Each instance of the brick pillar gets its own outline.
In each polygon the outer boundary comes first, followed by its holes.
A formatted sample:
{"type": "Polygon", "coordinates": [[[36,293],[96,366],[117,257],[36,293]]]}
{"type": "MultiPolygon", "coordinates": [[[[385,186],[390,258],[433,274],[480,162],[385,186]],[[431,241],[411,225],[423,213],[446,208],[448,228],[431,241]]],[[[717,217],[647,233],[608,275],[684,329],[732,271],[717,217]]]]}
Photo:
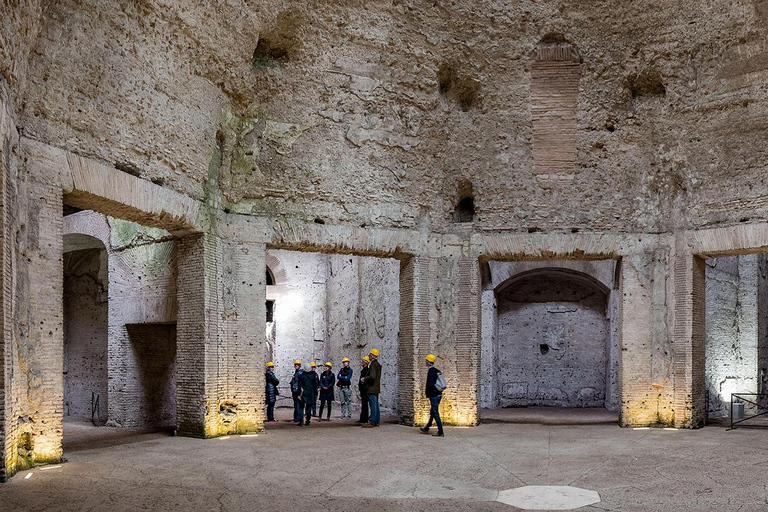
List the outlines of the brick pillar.
{"type": "Polygon", "coordinates": [[[216,396],[216,388],[212,384],[216,369],[220,335],[218,328],[221,318],[218,291],[217,278],[221,257],[218,242],[214,236],[206,234],[196,234],[181,238],[178,243],[178,273],[177,296],[178,301],[177,332],[177,412],[178,432],[182,435],[196,437],[206,437],[218,435],[217,422],[218,416],[216,396]]]}
{"type": "Polygon", "coordinates": [[[224,301],[224,310],[226,341],[226,357],[218,375],[226,380],[219,382],[219,403],[225,402],[235,407],[236,417],[220,417],[221,433],[244,433],[262,430],[266,417],[265,402],[266,324],[266,252],[264,244],[244,242],[227,242],[224,246],[223,280],[225,284],[224,301]]]}
{"type": "Polygon", "coordinates": [[[427,258],[413,257],[400,262],[400,330],[398,344],[398,396],[400,423],[408,425],[423,424],[423,406],[420,399],[422,392],[420,376],[423,366],[419,351],[421,346],[428,346],[430,335],[429,306],[430,302],[427,293],[429,282],[429,263],[427,258]]]}
{"type": "Polygon", "coordinates": [[[455,317],[456,321],[455,333],[456,353],[456,364],[458,381],[455,393],[455,417],[446,419],[461,425],[477,425],[479,417],[480,373],[480,361],[481,341],[480,320],[482,313],[482,286],[478,261],[470,258],[463,258],[458,261],[458,285],[456,291],[455,317]]]}
{"type": "Polygon", "coordinates": [[[667,326],[667,291],[668,255],[666,250],[661,249],[655,252],[628,255],[621,260],[620,275],[619,335],[620,339],[619,370],[621,425],[626,426],[672,426],[674,410],[673,404],[674,380],[671,371],[673,350],[667,326]]]}
{"type": "Polygon", "coordinates": [[[178,248],[179,275],[178,281],[177,362],[177,418],[180,434],[197,437],[209,437],[233,433],[244,433],[263,429],[264,383],[263,367],[265,360],[265,248],[263,244],[228,242],[209,234],[197,234],[181,238],[178,248]]]}
{"type": "Polygon", "coordinates": [[[673,258],[672,275],[672,298],[671,302],[673,322],[672,338],[674,347],[674,423],[676,427],[697,428],[703,426],[706,419],[705,372],[704,373],[705,357],[706,314],[705,299],[706,284],[705,275],[705,260],[685,251],[684,243],[677,242],[673,258]]]}

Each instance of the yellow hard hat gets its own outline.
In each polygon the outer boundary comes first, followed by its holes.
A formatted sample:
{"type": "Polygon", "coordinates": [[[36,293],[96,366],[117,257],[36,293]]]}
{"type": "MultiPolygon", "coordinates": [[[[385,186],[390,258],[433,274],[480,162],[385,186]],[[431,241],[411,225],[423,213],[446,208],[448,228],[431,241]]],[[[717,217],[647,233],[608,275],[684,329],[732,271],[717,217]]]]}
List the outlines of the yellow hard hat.
{"type": "Polygon", "coordinates": [[[303,363],[299,360],[295,360],[294,363],[294,365],[300,365],[303,363]]]}
{"type": "Polygon", "coordinates": [[[266,366],[269,367],[275,367],[274,362],[270,361],[266,363],[266,366]]]}
{"type": "Polygon", "coordinates": [[[436,361],[436,356],[433,354],[428,354],[426,357],[426,361],[433,363],[436,361]]]}
{"type": "Polygon", "coordinates": [[[370,363],[370,358],[368,356],[364,356],[362,359],[362,361],[367,362],[365,363],[370,363]]]}
{"type": "Polygon", "coordinates": [[[316,367],[316,364],[313,360],[311,363],[310,361],[310,366],[312,367],[316,367]]]}
{"type": "Polygon", "coordinates": [[[346,358],[346,357],[342,359],[342,363],[346,362],[350,362],[349,358],[346,358]]]}
{"type": "Polygon", "coordinates": [[[330,367],[332,367],[333,366],[331,362],[327,362],[326,361],[325,366],[330,367]]]}
{"type": "Polygon", "coordinates": [[[370,350],[370,354],[376,357],[379,357],[380,353],[379,350],[374,348],[370,350]]]}

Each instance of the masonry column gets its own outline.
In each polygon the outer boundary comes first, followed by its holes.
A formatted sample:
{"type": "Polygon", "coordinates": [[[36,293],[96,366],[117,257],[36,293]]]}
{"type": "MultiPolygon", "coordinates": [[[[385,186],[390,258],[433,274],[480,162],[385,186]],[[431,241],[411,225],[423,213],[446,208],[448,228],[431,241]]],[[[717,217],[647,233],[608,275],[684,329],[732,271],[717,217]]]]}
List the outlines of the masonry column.
{"type": "Polygon", "coordinates": [[[186,436],[203,437],[256,431],[263,429],[263,365],[265,361],[265,248],[263,244],[226,241],[212,234],[197,234],[180,238],[178,249],[179,273],[178,286],[177,357],[177,412],[179,433],[186,436]]]}
{"type": "Polygon", "coordinates": [[[6,468],[9,475],[37,464],[57,462],[62,459],[63,409],[63,323],[62,194],[58,150],[52,149],[50,154],[27,154],[23,177],[12,175],[7,196],[11,208],[4,205],[6,213],[13,212],[7,222],[13,227],[4,239],[4,244],[10,245],[4,257],[4,282],[4,299],[12,311],[12,316],[4,315],[4,320],[12,323],[3,328],[8,338],[5,357],[6,383],[6,468]]]}
{"type": "Polygon", "coordinates": [[[221,259],[220,245],[215,236],[208,234],[196,234],[182,237],[178,243],[178,277],[177,292],[178,304],[177,327],[177,421],[179,434],[194,437],[208,437],[217,435],[218,412],[215,381],[221,337],[221,307],[217,281],[221,259]]]}
{"type": "Polygon", "coordinates": [[[672,373],[672,345],[667,326],[667,277],[669,270],[667,248],[660,248],[655,251],[628,255],[623,257],[620,263],[620,285],[619,324],[620,348],[619,353],[620,421],[623,426],[671,426],[674,418],[673,398],[674,386],[674,377],[672,373]]]}
{"type": "Polygon", "coordinates": [[[226,359],[221,361],[219,391],[220,433],[236,433],[240,434],[262,430],[265,417],[265,366],[267,354],[266,345],[266,248],[264,243],[242,242],[231,241],[224,244],[223,284],[224,288],[224,311],[226,339],[226,359]]]}
{"type": "Polygon", "coordinates": [[[482,286],[478,260],[464,257],[458,260],[458,281],[455,293],[456,301],[454,306],[456,323],[455,334],[457,364],[456,369],[457,381],[455,391],[455,412],[452,421],[459,425],[477,425],[479,418],[480,379],[480,368],[481,336],[480,321],[482,314],[482,286]]]}
{"type": "Polygon", "coordinates": [[[429,301],[428,293],[429,283],[429,260],[424,257],[411,257],[400,262],[400,331],[398,343],[398,400],[400,412],[400,423],[408,425],[425,423],[423,405],[420,399],[421,393],[419,373],[422,367],[420,356],[420,347],[428,345],[430,336],[429,301]]]}
{"type": "Polygon", "coordinates": [[[683,240],[677,239],[673,254],[671,312],[673,320],[672,338],[674,347],[674,423],[676,427],[697,428],[703,426],[706,419],[705,351],[706,321],[705,294],[706,290],[705,269],[705,260],[690,253],[683,240]]]}

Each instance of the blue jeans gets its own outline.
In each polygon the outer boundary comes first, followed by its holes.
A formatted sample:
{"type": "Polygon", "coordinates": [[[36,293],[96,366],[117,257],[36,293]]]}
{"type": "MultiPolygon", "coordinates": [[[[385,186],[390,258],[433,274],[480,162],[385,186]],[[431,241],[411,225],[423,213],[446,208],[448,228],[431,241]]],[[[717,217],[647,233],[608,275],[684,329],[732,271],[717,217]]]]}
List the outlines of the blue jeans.
{"type": "Polygon", "coordinates": [[[443,428],[441,420],[439,413],[439,405],[442,398],[442,394],[437,396],[429,398],[431,407],[430,408],[430,415],[429,420],[426,426],[426,430],[430,428],[434,419],[438,429],[438,433],[443,433],[443,428]]]}
{"type": "Polygon", "coordinates": [[[369,421],[370,425],[378,426],[380,423],[380,411],[378,399],[378,394],[369,394],[368,397],[370,406],[369,421]]]}
{"type": "Polygon", "coordinates": [[[294,413],[293,422],[301,422],[303,414],[302,409],[303,409],[302,404],[298,397],[294,395],[293,399],[294,407],[294,413]]]}
{"type": "Polygon", "coordinates": [[[274,421],[274,414],[275,402],[272,402],[267,404],[267,421],[274,421]]]}

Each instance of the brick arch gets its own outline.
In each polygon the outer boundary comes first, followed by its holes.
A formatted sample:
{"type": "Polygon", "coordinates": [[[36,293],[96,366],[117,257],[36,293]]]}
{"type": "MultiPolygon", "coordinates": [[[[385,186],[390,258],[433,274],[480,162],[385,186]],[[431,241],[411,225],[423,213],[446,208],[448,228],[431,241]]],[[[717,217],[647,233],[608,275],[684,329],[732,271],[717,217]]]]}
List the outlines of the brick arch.
{"type": "Polygon", "coordinates": [[[609,271],[587,262],[552,261],[554,262],[521,262],[513,267],[508,266],[502,267],[491,267],[490,286],[497,294],[501,293],[520,279],[536,274],[556,274],[561,277],[583,280],[587,284],[607,295],[615,287],[615,267],[609,271]]]}
{"type": "Polygon", "coordinates": [[[557,267],[543,267],[534,269],[522,271],[514,274],[495,287],[496,294],[501,295],[519,282],[534,277],[548,277],[568,280],[574,282],[584,285],[598,292],[607,297],[612,288],[594,276],[590,274],[567,268],[557,267]]]}
{"type": "Polygon", "coordinates": [[[110,248],[110,228],[104,215],[91,211],[83,211],[64,217],[63,225],[64,247],[64,252],[67,252],[67,247],[68,241],[76,242],[79,237],[88,237],[99,241],[108,252],[110,248]]]}
{"type": "Polygon", "coordinates": [[[266,251],[266,264],[267,270],[271,272],[274,285],[283,284],[287,281],[287,276],[286,271],[279,258],[270,251],[266,251]]]}

